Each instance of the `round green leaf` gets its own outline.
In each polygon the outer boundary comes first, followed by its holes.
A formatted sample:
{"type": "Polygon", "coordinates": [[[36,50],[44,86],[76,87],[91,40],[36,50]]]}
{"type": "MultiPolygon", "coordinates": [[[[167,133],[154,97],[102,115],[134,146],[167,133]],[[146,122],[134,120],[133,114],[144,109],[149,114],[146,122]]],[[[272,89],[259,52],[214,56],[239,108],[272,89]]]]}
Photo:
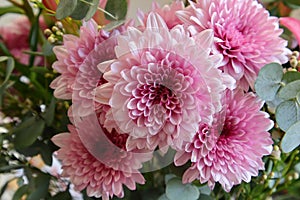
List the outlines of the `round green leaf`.
{"type": "Polygon", "coordinates": [[[277,107],[275,115],[276,119],[277,122],[279,126],[283,131],[287,131],[291,125],[292,125],[298,121],[299,119],[300,121],[300,112],[299,105],[294,101],[284,101],[277,107]]]}
{"type": "Polygon", "coordinates": [[[167,194],[165,194],[161,195],[158,199],[159,200],[171,200],[165,195],[167,194]]]}
{"type": "Polygon", "coordinates": [[[267,101],[271,101],[274,99],[277,92],[281,85],[281,81],[283,76],[283,72],[282,67],[280,64],[276,63],[272,63],[264,66],[260,71],[258,75],[257,79],[255,83],[255,88],[256,92],[260,98],[267,101]]]}
{"type": "Polygon", "coordinates": [[[92,0],[85,0],[83,1],[79,0],[77,3],[76,7],[70,15],[70,17],[71,17],[76,20],[80,20],[84,18],[87,14],[89,10],[90,6],[90,4],[92,0]]]}
{"type": "Polygon", "coordinates": [[[281,147],[283,151],[283,152],[288,153],[295,149],[295,148],[299,146],[300,142],[300,131],[299,133],[300,127],[300,121],[298,121],[298,122],[292,125],[287,131],[282,139],[281,143],[281,147]]]}
{"type": "Polygon", "coordinates": [[[282,82],[286,84],[290,83],[297,80],[300,80],[300,73],[298,72],[293,71],[289,71],[287,72],[283,75],[283,77],[282,82]]]}
{"type": "Polygon", "coordinates": [[[295,99],[298,93],[299,91],[300,93],[300,80],[295,80],[297,81],[294,81],[288,84],[279,90],[279,97],[283,99],[284,100],[286,100],[295,99]]]}
{"type": "Polygon", "coordinates": [[[189,200],[197,200],[199,197],[200,193],[199,189],[195,186],[190,184],[182,184],[182,182],[180,179],[174,178],[170,180],[169,180],[166,187],[166,195],[169,199],[176,200],[188,199],[189,200]]]}
{"type": "Polygon", "coordinates": [[[91,4],[89,9],[85,17],[86,22],[87,21],[93,17],[96,12],[98,8],[98,6],[100,2],[99,0],[92,0],[92,4],[91,4]]]}
{"type": "Polygon", "coordinates": [[[57,8],[56,13],[55,15],[57,19],[61,20],[72,14],[72,13],[75,9],[77,5],[78,0],[64,0],[60,1],[57,8]]]}
{"type": "Polygon", "coordinates": [[[109,15],[105,13],[106,20],[107,19],[112,21],[116,20],[120,20],[124,19],[127,13],[127,1],[125,0],[108,0],[105,7],[105,10],[109,13],[115,17],[116,18],[114,18],[109,15]]]}

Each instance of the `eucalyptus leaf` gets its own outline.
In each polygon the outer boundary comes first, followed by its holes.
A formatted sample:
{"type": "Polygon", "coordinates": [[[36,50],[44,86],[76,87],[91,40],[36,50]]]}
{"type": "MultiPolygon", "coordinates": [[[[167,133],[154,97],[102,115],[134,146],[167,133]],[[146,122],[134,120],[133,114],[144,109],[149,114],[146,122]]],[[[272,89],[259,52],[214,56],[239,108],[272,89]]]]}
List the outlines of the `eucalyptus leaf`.
{"type": "Polygon", "coordinates": [[[296,97],[298,93],[299,91],[300,93],[300,80],[295,80],[297,81],[294,81],[286,85],[280,89],[278,94],[280,95],[278,96],[284,100],[287,100],[296,99],[296,97]]]}
{"type": "Polygon", "coordinates": [[[281,86],[281,82],[283,75],[283,70],[281,65],[277,63],[272,63],[264,66],[260,71],[258,75],[257,79],[255,83],[255,88],[256,92],[261,99],[268,101],[272,101],[275,97],[277,92],[281,86]]]}
{"type": "Polygon", "coordinates": [[[299,119],[300,121],[300,110],[299,105],[297,102],[293,101],[284,101],[277,107],[275,115],[276,119],[276,120],[279,126],[283,131],[287,131],[291,125],[292,125],[298,121],[299,119]]]}
{"type": "Polygon", "coordinates": [[[106,25],[105,26],[103,29],[107,31],[111,31],[116,28],[122,25],[123,23],[124,25],[125,20],[121,20],[117,21],[113,21],[106,25]]]}
{"type": "Polygon", "coordinates": [[[172,174],[166,174],[165,177],[165,184],[167,184],[171,179],[176,178],[176,175],[172,174]]]}
{"type": "Polygon", "coordinates": [[[90,5],[90,7],[85,17],[86,22],[87,21],[91,19],[93,17],[97,10],[100,2],[99,0],[92,0],[92,5],[90,5]]]}
{"type": "Polygon", "coordinates": [[[90,8],[90,3],[94,0],[79,0],[77,3],[76,7],[75,8],[71,14],[70,13],[70,17],[71,17],[76,20],[81,20],[85,17],[88,12],[90,8]]]}
{"type": "Polygon", "coordinates": [[[22,122],[19,126],[14,129],[13,133],[15,134],[14,143],[17,149],[18,148],[19,149],[29,146],[34,143],[34,142],[37,138],[39,136],[42,134],[45,126],[45,121],[39,118],[37,119],[35,116],[31,117],[22,122]]]}
{"type": "Polygon", "coordinates": [[[157,199],[160,200],[171,200],[166,196],[168,195],[164,194],[162,195],[157,199]]]}
{"type": "Polygon", "coordinates": [[[63,1],[59,1],[59,3],[57,7],[56,13],[55,15],[57,19],[61,20],[72,14],[72,13],[75,9],[77,5],[78,0],[61,0],[63,1]]]}
{"type": "Polygon", "coordinates": [[[199,200],[212,200],[214,199],[210,196],[206,194],[201,194],[199,200]]]}
{"type": "Polygon", "coordinates": [[[286,84],[290,83],[297,80],[300,80],[300,72],[291,71],[287,71],[289,72],[284,73],[282,80],[283,83],[286,84]]]}
{"type": "Polygon", "coordinates": [[[166,195],[169,199],[176,200],[188,199],[189,200],[196,200],[199,198],[200,194],[200,193],[199,189],[195,186],[191,184],[182,184],[182,182],[181,180],[177,178],[172,178],[174,179],[169,180],[166,186],[166,195]]]}
{"type": "Polygon", "coordinates": [[[298,121],[298,122],[292,125],[287,131],[283,137],[281,143],[281,147],[283,151],[283,152],[288,153],[292,151],[297,147],[299,146],[300,142],[300,131],[299,133],[300,127],[300,121],[298,121]]]}
{"type": "Polygon", "coordinates": [[[109,13],[115,17],[113,17],[111,16],[106,13],[105,14],[106,19],[111,20],[109,21],[120,20],[125,19],[127,12],[127,1],[125,0],[108,0],[105,7],[105,10],[109,13]]]}

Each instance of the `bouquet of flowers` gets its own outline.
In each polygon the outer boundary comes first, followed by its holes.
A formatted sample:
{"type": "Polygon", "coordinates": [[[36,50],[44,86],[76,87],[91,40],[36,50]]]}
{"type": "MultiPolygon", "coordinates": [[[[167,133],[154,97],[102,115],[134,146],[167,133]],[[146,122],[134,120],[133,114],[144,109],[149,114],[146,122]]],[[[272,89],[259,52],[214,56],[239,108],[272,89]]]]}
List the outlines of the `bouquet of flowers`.
{"type": "Polygon", "coordinates": [[[185,1],[175,0],[162,7],[154,1],[150,12],[139,10],[134,20],[126,17],[128,7],[135,2],[123,0],[64,0],[22,1],[8,0],[10,4],[0,8],[0,14],[19,13],[19,17],[9,26],[0,26],[1,42],[0,49],[1,85],[0,89],[1,111],[0,158],[0,173],[12,173],[13,177],[1,185],[0,198],[15,180],[13,199],[147,199],[171,200],[184,199],[190,200],[205,199],[269,199],[298,198],[300,186],[299,176],[300,170],[299,152],[300,136],[300,72],[299,50],[300,36],[300,20],[290,16],[300,7],[299,1],[289,0],[258,1],[254,0],[211,0],[185,1]]]}

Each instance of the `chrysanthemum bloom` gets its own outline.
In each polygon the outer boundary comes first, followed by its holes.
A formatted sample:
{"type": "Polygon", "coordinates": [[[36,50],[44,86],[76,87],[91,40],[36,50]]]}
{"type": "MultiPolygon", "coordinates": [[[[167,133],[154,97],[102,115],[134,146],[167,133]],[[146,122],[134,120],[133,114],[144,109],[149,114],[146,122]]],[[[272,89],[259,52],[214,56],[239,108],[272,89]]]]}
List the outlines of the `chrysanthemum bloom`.
{"type": "Polygon", "coordinates": [[[204,118],[212,122],[212,115],[221,109],[220,98],[226,87],[223,81],[227,82],[231,81],[221,75],[221,71],[217,69],[221,55],[210,56],[213,39],[213,34],[211,30],[204,31],[193,38],[179,25],[170,30],[163,19],[156,13],[150,13],[147,19],[146,27],[143,32],[133,27],[128,28],[127,32],[119,36],[116,48],[117,59],[110,62],[99,64],[99,70],[111,69],[102,76],[109,82],[100,85],[95,91],[95,100],[111,107],[108,112],[113,119],[117,125],[116,129],[130,135],[127,142],[128,150],[136,148],[153,150],[158,146],[162,148],[169,144],[179,149],[184,141],[190,141],[198,129],[199,122],[204,118]]]}
{"type": "MultiPolygon", "coordinates": [[[[109,38],[109,33],[103,30],[99,31],[96,23],[92,19],[88,22],[84,23],[80,30],[80,38],[73,35],[64,35],[64,45],[60,46],[56,46],[53,50],[58,60],[53,64],[53,68],[61,75],[56,78],[51,84],[51,88],[55,89],[54,94],[57,98],[64,99],[71,99],[75,81],[77,76],[80,69],[81,64],[88,58],[93,60],[97,59],[101,62],[114,56],[114,54],[107,54],[106,57],[97,57],[95,58],[89,55],[96,47],[100,43],[109,38]]],[[[91,66],[90,70],[94,69],[91,66]]]]}
{"type": "Polygon", "coordinates": [[[215,116],[216,121],[214,122],[213,127],[201,122],[198,133],[195,136],[193,142],[186,145],[185,150],[177,153],[175,157],[175,165],[183,165],[189,160],[192,162],[191,167],[183,174],[183,182],[187,183],[199,179],[202,184],[207,182],[212,190],[217,181],[221,184],[225,191],[229,192],[234,185],[240,184],[242,180],[246,182],[250,182],[252,176],[257,176],[259,170],[264,170],[264,164],[262,157],[271,153],[272,149],[272,140],[270,135],[267,131],[273,126],[273,122],[268,118],[268,114],[260,110],[263,104],[253,93],[245,93],[241,90],[236,90],[232,91],[228,90],[224,99],[224,110],[215,116]]]}
{"type": "Polygon", "coordinates": [[[260,4],[255,0],[202,0],[197,3],[192,3],[185,11],[177,11],[178,15],[184,24],[188,26],[191,33],[195,34],[206,29],[213,29],[215,38],[215,50],[223,55],[223,62],[220,68],[226,73],[230,75],[236,79],[244,90],[248,90],[249,86],[253,88],[255,80],[260,69],[266,64],[273,62],[284,63],[288,61],[287,55],[289,51],[286,47],[287,41],[283,40],[280,36],[283,30],[279,28],[278,18],[270,16],[269,12],[260,4]]]}
{"type": "Polygon", "coordinates": [[[57,153],[57,158],[61,160],[63,172],[61,176],[70,177],[70,181],[75,185],[75,189],[79,191],[86,189],[88,196],[102,197],[103,200],[107,200],[115,195],[120,198],[124,197],[123,185],[127,186],[130,190],[136,190],[136,183],[142,184],[146,183],[142,175],[137,169],[141,167],[141,163],[146,159],[141,157],[136,158],[134,154],[124,151],[127,135],[119,135],[116,133],[106,133],[109,140],[120,150],[118,156],[110,155],[112,160],[114,160],[116,166],[109,166],[105,163],[101,162],[90,153],[83,144],[77,129],[73,126],[69,124],[69,129],[70,133],[62,133],[55,136],[52,139],[60,148],[57,153]]]}
{"type": "MultiPolygon", "coordinates": [[[[169,5],[165,5],[162,7],[156,2],[154,1],[152,4],[152,11],[156,12],[157,13],[163,18],[167,25],[170,29],[179,24],[182,24],[182,22],[176,15],[176,11],[183,10],[185,6],[184,5],[183,1],[179,0],[175,0],[169,5]]],[[[139,21],[143,27],[145,27],[147,22],[148,12],[146,15],[143,11],[139,10],[137,16],[139,21]]]]}

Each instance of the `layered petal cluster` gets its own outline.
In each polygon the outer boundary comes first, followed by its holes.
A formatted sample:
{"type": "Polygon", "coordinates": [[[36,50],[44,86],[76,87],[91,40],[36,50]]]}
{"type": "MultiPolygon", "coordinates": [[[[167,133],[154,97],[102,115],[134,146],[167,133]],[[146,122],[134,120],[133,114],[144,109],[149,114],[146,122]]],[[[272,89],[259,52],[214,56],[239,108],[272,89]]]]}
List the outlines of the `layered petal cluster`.
{"type": "MultiPolygon", "coordinates": [[[[184,5],[183,1],[179,0],[175,0],[169,5],[165,5],[162,7],[155,1],[153,1],[152,6],[152,11],[157,13],[163,18],[167,25],[170,29],[174,27],[179,24],[182,24],[182,22],[176,15],[176,11],[183,10],[185,6],[184,5]]],[[[144,13],[143,11],[139,10],[137,15],[138,19],[142,26],[143,27],[145,27],[147,22],[147,18],[149,13],[144,13]]]]}
{"type": "MultiPolygon", "coordinates": [[[[76,190],[82,191],[80,190],[86,189],[88,196],[102,197],[103,200],[107,200],[115,196],[122,198],[124,195],[123,185],[132,190],[136,190],[136,183],[142,184],[146,183],[142,175],[137,169],[141,166],[140,162],[141,158],[137,160],[133,154],[123,150],[125,146],[126,139],[126,135],[120,136],[115,133],[107,133],[107,136],[111,142],[121,149],[117,158],[117,165],[108,166],[107,163],[102,163],[89,152],[83,144],[77,129],[73,126],[69,124],[69,129],[70,133],[62,133],[53,137],[53,142],[60,147],[57,153],[57,158],[61,160],[63,171],[63,176],[70,177],[71,182],[74,184],[76,190]]],[[[114,155],[107,155],[114,159],[115,159],[114,155]]]]}
{"type": "Polygon", "coordinates": [[[178,16],[188,28],[192,34],[196,34],[201,31],[208,29],[213,29],[215,38],[215,50],[223,55],[223,61],[221,69],[236,79],[239,83],[240,87],[247,91],[249,86],[253,88],[254,82],[260,69],[266,64],[273,62],[284,63],[288,61],[288,55],[289,51],[286,47],[287,43],[284,39],[280,38],[283,30],[279,28],[278,18],[271,16],[267,10],[259,3],[255,0],[228,0],[224,1],[216,0],[202,0],[195,3],[191,2],[191,5],[183,11],[178,11],[178,16]]]}
{"type": "Polygon", "coordinates": [[[212,126],[202,123],[199,125],[199,129],[192,142],[186,145],[184,151],[178,152],[175,157],[175,165],[183,165],[189,160],[192,162],[191,167],[187,169],[183,176],[183,182],[191,182],[197,179],[202,183],[207,183],[212,189],[217,181],[221,184],[225,191],[229,192],[233,186],[241,183],[241,181],[250,182],[252,176],[257,176],[259,170],[264,170],[264,164],[262,157],[271,153],[272,149],[272,140],[268,130],[273,127],[273,121],[270,120],[268,114],[260,110],[263,104],[253,93],[245,93],[239,89],[233,91],[228,90],[224,98],[224,106],[222,111],[215,115],[215,120],[212,126]]]}
{"type": "MultiPolygon", "coordinates": [[[[99,72],[97,72],[95,64],[112,58],[116,55],[113,53],[114,43],[112,40],[109,44],[110,46],[106,45],[102,45],[103,48],[101,48],[101,44],[109,38],[111,34],[103,30],[98,31],[98,25],[92,20],[84,23],[80,30],[80,36],[78,37],[70,34],[64,35],[64,44],[61,46],[55,46],[53,50],[58,60],[53,64],[53,69],[62,74],[56,78],[50,85],[51,88],[55,89],[54,94],[57,98],[64,99],[72,99],[73,92],[75,87],[79,85],[74,82],[79,78],[78,82],[82,81],[82,73],[78,72],[80,71],[92,73],[96,73],[95,77],[99,78],[99,72]],[[83,67],[80,66],[84,63],[83,67]]],[[[91,85],[95,86],[95,80],[91,80],[91,85]]],[[[83,76],[88,76],[84,74],[83,76]]]]}
{"type": "Polygon", "coordinates": [[[117,127],[105,127],[109,129],[115,128],[119,131],[130,135],[127,142],[128,150],[137,148],[154,150],[158,146],[162,148],[169,145],[179,149],[185,141],[190,141],[198,130],[198,125],[204,118],[211,123],[213,114],[221,110],[221,94],[226,88],[225,82],[231,82],[230,77],[223,77],[221,73],[217,68],[222,55],[210,55],[213,42],[213,34],[211,30],[203,31],[193,38],[179,25],[170,30],[161,16],[153,12],[148,15],[145,31],[141,31],[133,27],[128,28],[127,32],[119,36],[116,48],[117,59],[110,62],[106,62],[99,65],[101,71],[109,69],[104,75],[104,79],[108,81],[95,90],[96,101],[110,106],[107,116],[108,121],[112,116],[117,127]]]}

